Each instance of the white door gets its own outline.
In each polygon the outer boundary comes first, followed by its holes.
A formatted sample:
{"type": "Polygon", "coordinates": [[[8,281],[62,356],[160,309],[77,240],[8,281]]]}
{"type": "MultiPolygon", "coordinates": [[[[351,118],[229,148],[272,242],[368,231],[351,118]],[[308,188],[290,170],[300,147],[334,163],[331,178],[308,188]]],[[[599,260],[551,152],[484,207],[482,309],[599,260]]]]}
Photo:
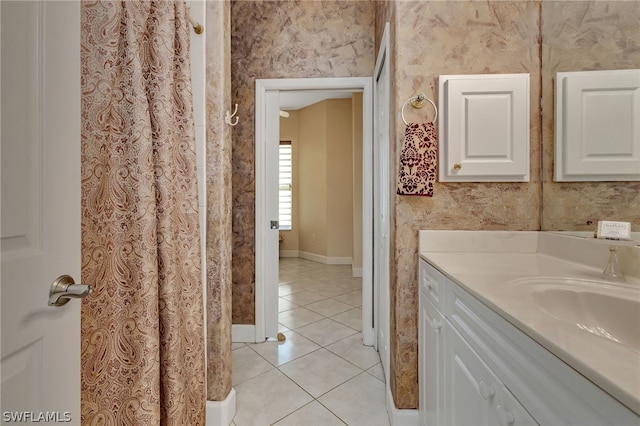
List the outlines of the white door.
{"type": "MultiPolygon", "coordinates": [[[[279,266],[279,161],[280,122],[279,111],[280,95],[279,90],[267,90],[265,98],[266,108],[265,133],[264,148],[265,168],[260,170],[264,177],[261,181],[265,185],[263,193],[266,197],[264,201],[266,206],[264,218],[256,212],[258,222],[264,229],[264,241],[256,239],[256,254],[262,256],[265,265],[264,274],[265,291],[264,298],[265,302],[264,309],[265,324],[264,335],[258,329],[256,333],[260,338],[257,342],[267,338],[276,338],[278,331],[278,300],[279,266]],[[260,244],[261,250],[257,248],[260,244]]],[[[264,316],[260,311],[261,306],[256,303],[256,318],[264,316]]],[[[256,161],[256,174],[259,169],[256,161]]],[[[256,274],[260,273],[256,269],[256,274]]]]}
{"type": "Polygon", "coordinates": [[[389,171],[389,88],[388,53],[388,23],[385,29],[375,70],[374,105],[374,114],[373,169],[373,217],[374,225],[373,248],[373,257],[374,303],[376,323],[376,345],[379,352],[385,376],[389,380],[389,280],[389,261],[390,257],[389,238],[389,184],[390,180],[389,171]]]}
{"type": "Polygon", "coordinates": [[[2,422],[61,421],[73,424],[80,424],[80,303],[77,299],[59,307],[48,306],[50,285],[58,277],[66,273],[79,281],[80,272],[80,3],[64,1],[14,2],[1,1],[1,10],[1,197],[2,259],[1,282],[1,400],[2,422]]]}

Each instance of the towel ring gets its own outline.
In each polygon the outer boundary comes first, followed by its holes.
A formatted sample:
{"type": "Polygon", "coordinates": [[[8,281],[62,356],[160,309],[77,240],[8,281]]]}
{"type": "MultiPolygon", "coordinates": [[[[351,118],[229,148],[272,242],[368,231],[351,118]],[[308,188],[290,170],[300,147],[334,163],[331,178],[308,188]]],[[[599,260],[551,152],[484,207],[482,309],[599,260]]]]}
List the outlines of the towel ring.
{"type": "Polygon", "coordinates": [[[433,120],[430,122],[436,122],[438,115],[438,111],[436,106],[434,102],[428,98],[423,94],[419,94],[411,97],[405,101],[402,107],[401,112],[402,119],[405,125],[409,125],[404,115],[404,111],[406,106],[410,103],[415,108],[422,108],[424,105],[424,101],[428,101],[433,106],[435,113],[433,120]]]}

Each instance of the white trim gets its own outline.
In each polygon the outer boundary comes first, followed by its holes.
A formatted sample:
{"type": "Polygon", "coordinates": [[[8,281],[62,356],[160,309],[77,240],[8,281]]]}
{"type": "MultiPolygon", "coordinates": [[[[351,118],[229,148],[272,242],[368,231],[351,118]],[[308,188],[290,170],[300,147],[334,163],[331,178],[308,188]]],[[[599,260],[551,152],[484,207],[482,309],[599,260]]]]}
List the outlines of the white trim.
{"type": "Polygon", "coordinates": [[[331,265],[352,265],[352,257],[329,257],[309,252],[299,251],[299,257],[303,259],[309,260],[324,264],[331,265]]]}
{"type": "Polygon", "coordinates": [[[386,385],[386,409],[388,414],[390,425],[397,426],[415,426],[420,424],[419,414],[417,409],[400,409],[396,408],[388,382],[386,385]]]}
{"type": "Polygon", "coordinates": [[[241,324],[232,324],[232,342],[237,343],[255,343],[259,341],[256,338],[256,329],[255,325],[241,324]]]}
{"type": "Polygon", "coordinates": [[[390,381],[390,354],[391,346],[390,337],[390,266],[391,262],[390,243],[391,231],[389,223],[391,213],[389,205],[390,154],[389,152],[390,92],[391,83],[389,59],[390,53],[390,24],[386,22],[374,69],[374,113],[378,119],[374,123],[374,139],[372,143],[372,150],[377,149],[376,153],[372,153],[372,163],[377,160],[377,164],[372,165],[379,170],[379,179],[373,178],[371,183],[373,188],[373,192],[381,195],[374,206],[372,201],[372,213],[375,209],[376,220],[372,219],[373,223],[375,240],[373,244],[372,290],[376,303],[373,314],[374,326],[374,344],[381,356],[386,382],[390,381]],[[380,120],[382,112],[386,112],[385,124],[380,120]],[[379,87],[385,91],[380,97],[379,87]],[[386,63],[386,76],[382,75],[386,63]],[[380,80],[381,86],[377,80],[384,77],[384,81],[380,80]],[[387,136],[379,136],[384,132],[387,136]],[[387,102],[381,106],[380,102],[387,102]]]}
{"type": "Polygon", "coordinates": [[[299,257],[299,251],[297,250],[280,250],[279,252],[279,256],[282,258],[295,258],[299,257]]]}
{"type": "Polygon", "coordinates": [[[352,268],[352,277],[362,277],[363,269],[361,268],[352,268]]]}
{"type": "Polygon", "coordinates": [[[236,413],[236,393],[234,388],[232,388],[224,401],[206,401],[206,426],[227,426],[231,424],[236,413]]]}
{"type": "Polygon", "coordinates": [[[268,204],[266,179],[267,149],[266,151],[267,132],[279,127],[279,119],[267,120],[267,115],[279,114],[279,106],[274,106],[274,96],[270,93],[285,90],[308,90],[325,89],[363,91],[363,281],[363,324],[362,331],[364,345],[373,345],[374,328],[371,322],[373,297],[371,284],[372,276],[372,231],[372,215],[371,211],[372,201],[371,187],[372,177],[371,151],[373,122],[373,82],[371,77],[340,77],[336,78],[256,79],[255,89],[255,217],[255,288],[256,338],[277,338],[277,291],[274,296],[268,291],[269,281],[269,273],[277,266],[277,262],[268,262],[269,254],[277,249],[277,234],[273,248],[269,246],[270,230],[267,225],[269,219],[266,214],[268,204]],[[275,334],[271,335],[271,329],[275,326],[275,334]],[[270,301],[271,297],[275,297],[275,302],[270,301]]]}

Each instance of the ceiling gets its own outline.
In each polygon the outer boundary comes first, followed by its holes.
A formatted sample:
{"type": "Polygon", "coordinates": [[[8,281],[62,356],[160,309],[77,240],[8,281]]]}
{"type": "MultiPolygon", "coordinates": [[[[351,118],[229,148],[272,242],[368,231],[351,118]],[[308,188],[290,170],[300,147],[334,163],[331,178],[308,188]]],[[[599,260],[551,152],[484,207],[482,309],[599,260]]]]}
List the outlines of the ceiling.
{"type": "Polygon", "coordinates": [[[327,99],[337,99],[350,98],[355,90],[351,91],[337,90],[298,90],[284,91],[280,90],[280,109],[285,110],[297,110],[308,106],[327,99]]]}

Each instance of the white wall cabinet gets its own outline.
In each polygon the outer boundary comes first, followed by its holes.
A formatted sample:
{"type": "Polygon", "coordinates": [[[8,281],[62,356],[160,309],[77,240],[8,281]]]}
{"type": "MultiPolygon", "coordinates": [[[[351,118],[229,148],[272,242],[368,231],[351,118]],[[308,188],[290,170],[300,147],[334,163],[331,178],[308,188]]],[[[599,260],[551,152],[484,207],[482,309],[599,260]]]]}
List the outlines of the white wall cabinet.
{"type": "Polygon", "coordinates": [[[607,425],[638,424],[638,416],[577,372],[514,326],[442,274],[423,259],[419,260],[420,303],[419,328],[419,414],[421,424],[429,426],[448,425],[581,425],[607,425]]]}
{"type": "Polygon", "coordinates": [[[556,74],[555,97],[555,181],[640,181],[640,69],[624,70],[565,72],[556,74]]]}
{"type": "Polygon", "coordinates": [[[481,74],[479,75],[443,75],[439,77],[440,119],[439,180],[463,182],[478,181],[517,181],[521,182],[529,180],[529,74],[481,74]]]}

